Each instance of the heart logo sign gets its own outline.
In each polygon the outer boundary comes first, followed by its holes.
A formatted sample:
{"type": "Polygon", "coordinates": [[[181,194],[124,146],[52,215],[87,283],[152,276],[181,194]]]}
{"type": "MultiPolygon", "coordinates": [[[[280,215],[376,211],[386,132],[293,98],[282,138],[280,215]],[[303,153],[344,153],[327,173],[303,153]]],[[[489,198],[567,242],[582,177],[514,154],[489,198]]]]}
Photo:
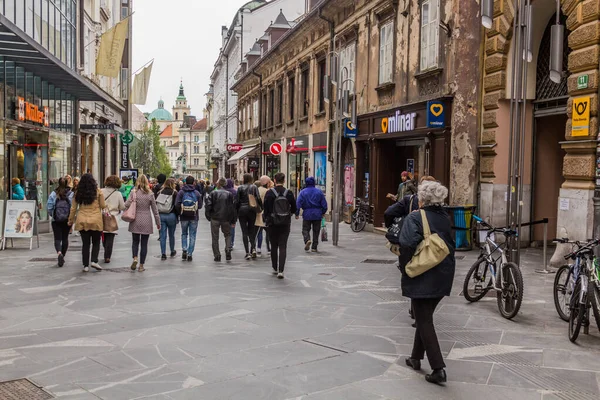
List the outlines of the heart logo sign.
{"type": "Polygon", "coordinates": [[[587,102],[585,101],[578,103],[575,106],[575,110],[577,114],[581,116],[582,115],[586,112],[587,108],[587,102]]]}
{"type": "Polygon", "coordinates": [[[388,118],[383,118],[381,124],[382,131],[383,133],[387,133],[388,129],[388,118]]]}
{"type": "Polygon", "coordinates": [[[443,113],[444,109],[442,105],[440,104],[432,104],[430,108],[431,113],[436,117],[438,117],[443,113]]]}

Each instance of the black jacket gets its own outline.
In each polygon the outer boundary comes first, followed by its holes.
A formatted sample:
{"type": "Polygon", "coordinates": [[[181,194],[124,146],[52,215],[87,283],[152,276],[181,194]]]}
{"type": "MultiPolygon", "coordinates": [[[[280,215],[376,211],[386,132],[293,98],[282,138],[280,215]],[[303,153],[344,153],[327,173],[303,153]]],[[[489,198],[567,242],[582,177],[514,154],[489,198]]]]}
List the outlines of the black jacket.
{"type": "Polygon", "coordinates": [[[418,199],[417,195],[407,195],[399,201],[388,207],[384,214],[384,219],[385,225],[388,229],[393,223],[395,218],[403,218],[410,214],[411,212],[419,209],[418,199]]]}
{"type": "Polygon", "coordinates": [[[438,298],[450,296],[455,272],[455,259],[454,255],[455,243],[452,236],[450,219],[444,208],[437,206],[424,207],[432,234],[437,233],[446,243],[450,251],[449,255],[437,266],[414,278],[410,278],[405,272],[405,267],[412,257],[417,247],[423,239],[423,226],[420,212],[412,213],[405,218],[400,236],[400,250],[401,254],[399,258],[400,263],[399,267],[402,273],[402,281],[401,285],[403,296],[413,299],[438,298]]]}
{"type": "Polygon", "coordinates": [[[249,207],[249,194],[253,194],[255,196],[257,203],[262,210],[263,206],[262,201],[259,194],[258,189],[255,184],[245,184],[238,187],[237,192],[236,208],[238,216],[245,216],[255,212],[249,207]]]}
{"type": "MultiPolygon", "coordinates": [[[[264,208],[263,218],[267,226],[271,225],[273,209],[276,196],[270,188],[265,195],[264,208]]],[[[292,216],[296,213],[297,209],[295,197],[292,191],[288,190],[286,197],[291,206],[290,211],[292,216]]],[[[275,190],[280,196],[285,192],[286,188],[282,186],[275,186],[275,190]]]]}
{"type": "Polygon", "coordinates": [[[235,224],[237,218],[235,208],[235,197],[229,192],[222,189],[217,189],[212,191],[209,195],[207,195],[205,207],[205,216],[209,221],[214,220],[222,222],[227,221],[232,224],[235,224]]]}

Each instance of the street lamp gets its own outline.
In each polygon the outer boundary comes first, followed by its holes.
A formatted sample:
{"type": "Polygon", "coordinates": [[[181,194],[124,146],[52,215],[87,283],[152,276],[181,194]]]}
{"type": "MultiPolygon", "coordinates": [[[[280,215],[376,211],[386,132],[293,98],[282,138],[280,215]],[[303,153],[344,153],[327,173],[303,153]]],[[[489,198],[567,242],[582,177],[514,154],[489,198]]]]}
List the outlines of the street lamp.
{"type": "Polygon", "coordinates": [[[490,29],[492,26],[493,22],[493,18],[494,0],[481,0],[481,8],[482,24],[485,28],[490,29]]]}
{"type": "Polygon", "coordinates": [[[556,4],[557,8],[556,15],[556,24],[551,27],[551,38],[550,71],[550,79],[555,83],[560,83],[562,79],[563,54],[564,36],[564,26],[560,22],[560,2],[557,0],[556,4]]]}

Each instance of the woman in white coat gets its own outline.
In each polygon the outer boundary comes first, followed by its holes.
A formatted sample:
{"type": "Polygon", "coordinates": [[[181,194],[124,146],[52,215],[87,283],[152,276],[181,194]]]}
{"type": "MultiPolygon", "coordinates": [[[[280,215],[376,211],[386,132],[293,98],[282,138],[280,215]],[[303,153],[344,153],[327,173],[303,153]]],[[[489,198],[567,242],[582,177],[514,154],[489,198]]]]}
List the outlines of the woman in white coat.
{"type": "MultiPolygon", "coordinates": [[[[106,177],[104,184],[105,188],[101,189],[105,199],[106,207],[111,214],[116,217],[119,213],[125,209],[125,204],[124,199],[119,190],[122,184],[118,176],[114,175],[106,177]]],[[[110,232],[104,231],[103,234],[104,260],[105,263],[110,263],[113,249],[114,241],[117,232],[110,232]]]]}

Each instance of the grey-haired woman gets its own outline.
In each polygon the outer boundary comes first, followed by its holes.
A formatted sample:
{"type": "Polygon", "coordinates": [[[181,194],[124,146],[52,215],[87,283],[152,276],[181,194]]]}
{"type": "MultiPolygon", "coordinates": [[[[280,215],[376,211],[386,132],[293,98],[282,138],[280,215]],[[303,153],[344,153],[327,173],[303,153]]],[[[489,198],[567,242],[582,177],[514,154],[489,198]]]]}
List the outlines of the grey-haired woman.
{"type": "Polygon", "coordinates": [[[433,321],[433,315],[436,308],[444,296],[450,296],[455,271],[454,242],[451,232],[451,224],[450,219],[446,211],[442,206],[448,194],[447,188],[437,182],[425,181],[419,186],[418,195],[420,208],[424,210],[432,234],[436,233],[445,241],[450,253],[440,264],[421,275],[411,278],[406,274],[405,267],[412,258],[418,246],[424,238],[422,217],[420,212],[413,212],[405,218],[400,237],[400,263],[399,267],[402,272],[402,291],[404,296],[411,298],[416,325],[415,339],[411,356],[406,359],[406,364],[416,370],[420,370],[421,361],[426,353],[433,372],[425,377],[428,382],[435,383],[444,383],[447,379],[443,360],[433,321]]]}

